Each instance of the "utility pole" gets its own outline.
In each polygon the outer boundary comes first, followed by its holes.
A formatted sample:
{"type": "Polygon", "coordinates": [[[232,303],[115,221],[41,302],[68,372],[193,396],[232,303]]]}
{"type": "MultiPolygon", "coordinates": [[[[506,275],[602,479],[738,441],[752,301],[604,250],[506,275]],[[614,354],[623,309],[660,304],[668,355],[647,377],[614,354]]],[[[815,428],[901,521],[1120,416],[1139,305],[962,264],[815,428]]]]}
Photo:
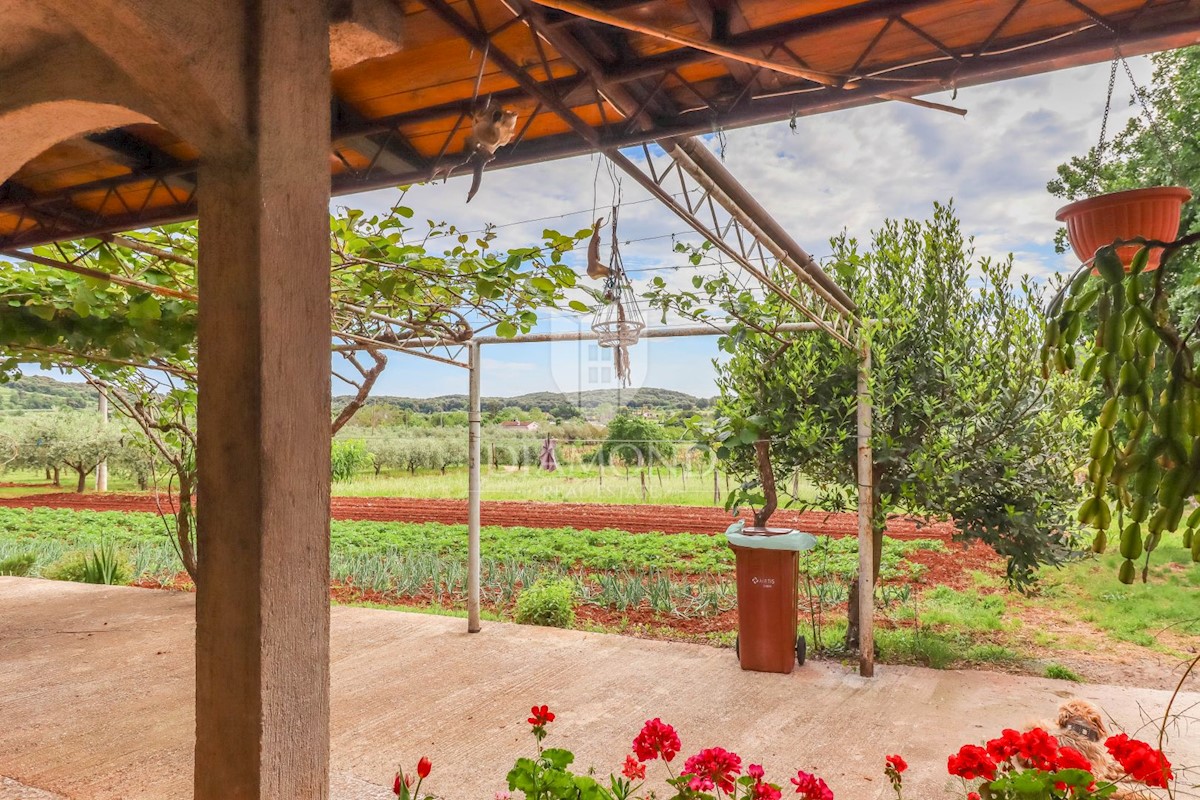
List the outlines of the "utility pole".
{"type": "MultiPolygon", "coordinates": [[[[101,460],[97,466],[96,470],[95,485],[95,490],[99,492],[104,492],[108,490],[108,470],[106,460],[101,460]]],[[[99,398],[98,407],[101,424],[107,426],[109,417],[107,388],[99,388],[99,398]]]]}

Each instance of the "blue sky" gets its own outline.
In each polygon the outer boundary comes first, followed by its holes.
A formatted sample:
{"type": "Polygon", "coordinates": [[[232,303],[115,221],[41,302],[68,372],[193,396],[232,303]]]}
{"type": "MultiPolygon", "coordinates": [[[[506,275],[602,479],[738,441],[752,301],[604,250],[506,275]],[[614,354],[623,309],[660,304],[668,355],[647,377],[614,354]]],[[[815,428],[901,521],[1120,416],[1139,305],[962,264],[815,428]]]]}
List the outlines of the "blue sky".
{"type": "MultiPolygon", "coordinates": [[[[797,120],[795,132],[786,122],[727,132],[723,155],[727,166],[803,247],[820,259],[829,253],[828,239],[843,229],[863,239],[886,218],[928,217],[934,202],[953,199],[967,234],[973,235],[980,255],[1014,256],[1017,271],[1041,278],[1073,267],[1070,257],[1053,253],[1054,213],[1061,203],[1044,190],[1058,164],[1096,143],[1109,69],[1102,64],[974,88],[929,97],[968,109],[966,118],[898,103],[888,103],[797,120]]],[[[497,224],[502,248],[538,242],[545,227],[571,232],[590,226],[597,208],[606,217],[618,186],[599,156],[575,158],[486,174],[477,198],[465,204],[469,174],[445,182],[411,188],[404,202],[415,210],[415,219],[445,220],[467,231],[497,224]]],[[[492,346],[484,350],[483,394],[507,396],[533,391],[563,391],[605,386],[607,353],[573,343],[492,346]]],[[[695,270],[673,251],[673,239],[699,242],[684,224],[626,177],[619,183],[623,204],[619,221],[623,260],[637,284],[657,275],[678,286],[689,282],[695,270]]],[[[645,341],[632,351],[633,385],[676,389],[702,396],[714,395],[715,337],[645,341]]],[[[465,370],[393,354],[375,393],[423,397],[466,392],[465,370]]],[[[397,202],[397,190],[383,190],[335,199],[333,205],[379,211],[397,202]]],[[[1129,115],[1129,86],[1119,82],[1109,130],[1119,130],[1129,115]]],[[[545,317],[541,330],[576,330],[591,318],[558,313],[545,317]]],[[[1130,60],[1139,82],[1149,81],[1148,59],[1130,60]]],[[[334,393],[346,393],[347,387],[334,380],[334,393]]]]}

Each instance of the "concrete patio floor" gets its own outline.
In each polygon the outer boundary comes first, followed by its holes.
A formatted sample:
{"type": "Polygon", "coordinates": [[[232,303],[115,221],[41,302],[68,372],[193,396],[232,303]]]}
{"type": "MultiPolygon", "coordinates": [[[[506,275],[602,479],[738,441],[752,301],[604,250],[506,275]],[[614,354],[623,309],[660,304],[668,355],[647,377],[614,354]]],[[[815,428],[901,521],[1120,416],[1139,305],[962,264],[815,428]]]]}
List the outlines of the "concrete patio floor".
{"type": "MultiPolygon", "coordinates": [[[[684,755],[718,744],[766,766],[769,777],[786,786],[798,767],[824,775],[839,800],[873,800],[892,796],[880,769],[885,754],[903,752],[911,766],[906,797],[946,797],[945,758],[962,743],[982,741],[1004,728],[1051,716],[1061,699],[1078,695],[1094,701],[1130,732],[1144,725],[1143,713],[1162,712],[1169,693],[1134,688],[1086,685],[989,673],[882,667],[874,681],[862,680],[838,664],[811,663],[788,676],[741,672],[728,649],[487,622],[480,634],[469,635],[461,619],[338,606],[332,617],[332,795],[335,800],[387,800],[396,766],[428,755],[435,766],[426,788],[451,800],[491,800],[516,756],[529,754],[534,744],[525,721],[531,704],[547,704],[559,715],[547,744],[574,749],[580,765],[594,765],[603,775],[618,768],[643,720],[657,715],[679,728],[684,755]]],[[[194,595],[0,577],[0,800],[190,798],[192,780],[194,595]]],[[[1174,729],[1168,750],[1177,765],[1200,765],[1200,721],[1174,729]]],[[[1182,708],[1200,703],[1200,692],[1178,700],[1182,708]]]]}

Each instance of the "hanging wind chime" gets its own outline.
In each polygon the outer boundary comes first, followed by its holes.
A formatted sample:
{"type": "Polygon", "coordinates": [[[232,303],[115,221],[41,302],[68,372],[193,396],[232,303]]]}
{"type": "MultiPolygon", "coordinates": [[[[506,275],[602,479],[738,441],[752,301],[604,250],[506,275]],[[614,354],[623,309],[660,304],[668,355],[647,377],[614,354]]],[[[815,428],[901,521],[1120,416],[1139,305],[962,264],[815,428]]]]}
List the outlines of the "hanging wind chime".
{"type": "MultiPolygon", "coordinates": [[[[1150,130],[1156,136],[1172,173],[1177,171],[1166,143],[1127,62],[1115,46],[1099,140],[1090,162],[1093,196],[1064,206],[1056,213],[1056,220],[1065,223],[1069,240],[1074,252],[1083,263],[1090,263],[1098,249],[1119,240],[1143,239],[1165,241],[1173,240],[1178,233],[1183,205],[1192,197],[1190,190],[1182,186],[1158,186],[1101,194],[1099,192],[1108,121],[1119,64],[1123,66],[1150,130]]],[[[1117,254],[1128,272],[1133,257],[1141,247],[1138,243],[1117,248],[1117,254]]],[[[1152,271],[1160,266],[1162,250],[1155,248],[1150,253],[1144,271],[1152,271]]]]}
{"type": "Polygon", "coordinates": [[[618,204],[612,207],[611,236],[612,245],[608,266],[600,261],[600,234],[604,219],[597,219],[589,246],[587,273],[593,279],[605,279],[600,298],[602,303],[595,313],[591,327],[596,334],[599,347],[613,348],[615,376],[623,387],[630,383],[629,348],[637,343],[645,324],[634,290],[625,270],[618,247],[617,226],[618,204]]]}

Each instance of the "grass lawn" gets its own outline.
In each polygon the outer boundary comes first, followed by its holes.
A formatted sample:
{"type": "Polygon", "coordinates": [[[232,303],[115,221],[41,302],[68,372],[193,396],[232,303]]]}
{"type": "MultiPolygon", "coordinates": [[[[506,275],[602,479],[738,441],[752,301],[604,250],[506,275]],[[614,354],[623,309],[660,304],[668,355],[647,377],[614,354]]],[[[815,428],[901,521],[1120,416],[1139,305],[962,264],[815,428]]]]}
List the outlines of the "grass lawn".
{"type": "MultiPolygon", "coordinates": [[[[619,466],[606,467],[602,478],[597,467],[588,465],[566,465],[552,473],[530,468],[498,467],[485,465],[482,474],[482,500],[505,500],[628,504],[643,503],[702,506],[722,506],[729,490],[729,478],[722,472],[717,480],[721,500],[715,503],[713,471],[682,470],[677,467],[655,467],[646,469],[644,495],[641,473],[636,467],[629,470],[619,466]]],[[[465,468],[452,468],[444,475],[437,471],[419,471],[414,476],[402,471],[385,472],[381,476],[359,475],[354,480],[334,483],[332,492],[338,496],[373,497],[377,496],[446,499],[467,499],[467,472],[465,468]]],[[[812,489],[806,482],[800,480],[798,487],[804,497],[811,499],[812,489]]]]}
{"type": "MultiPolygon", "coordinates": [[[[16,484],[14,485],[0,485],[0,498],[25,496],[35,494],[42,494],[62,492],[73,492],[76,486],[77,475],[69,470],[65,470],[60,473],[60,486],[54,486],[46,479],[44,471],[26,470],[11,470],[0,472],[0,484],[16,484]]],[[[136,483],[128,478],[118,473],[109,473],[109,491],[120,492],[137,491],[136,483]]],[[[95,484],[95,477],[94,473],[87,478],[87,490],[92,491],[95,484]]]]}

